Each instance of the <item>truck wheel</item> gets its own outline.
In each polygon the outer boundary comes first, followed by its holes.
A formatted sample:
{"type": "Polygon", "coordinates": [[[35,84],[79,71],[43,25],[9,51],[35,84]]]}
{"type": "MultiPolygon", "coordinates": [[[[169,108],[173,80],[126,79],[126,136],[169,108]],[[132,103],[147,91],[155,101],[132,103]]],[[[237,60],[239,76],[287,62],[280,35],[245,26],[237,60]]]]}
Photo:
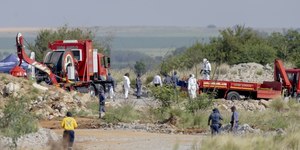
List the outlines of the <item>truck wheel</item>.
{"type": "Polygon", "coordinates": [[[91,97],[92,95],[92,97],[95,96],[96,96],[96,88],[92,85],[90,85],[88,89],[88,91],[91,97]]]}
{"type": "Polygon", "coordinates": [[[240,100],[241,98],[238,92],[234,91],[232,91],[228,93],[226,99],[229,100],[240,100]]]}

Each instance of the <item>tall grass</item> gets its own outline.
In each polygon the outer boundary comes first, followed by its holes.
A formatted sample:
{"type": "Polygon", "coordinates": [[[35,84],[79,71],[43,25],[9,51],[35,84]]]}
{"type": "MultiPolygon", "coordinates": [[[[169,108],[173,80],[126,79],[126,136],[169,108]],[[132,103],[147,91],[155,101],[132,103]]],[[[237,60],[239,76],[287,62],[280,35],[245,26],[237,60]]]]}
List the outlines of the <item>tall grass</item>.
{"type": "Polygon", "coordinates": [[[219,150],[241,150],[239,149],[248,150],[296,150],[300,149],[300,140],[299,124],[298,126],[298,130],[295,132],[288,132],[288,134],[282,135],[253,135],[253,134],[241,136],[236,136],[229,134],[212,137],[207,137],[202,141],[201,146],[201,150],[212,150],[210,149],[219,150]]]}

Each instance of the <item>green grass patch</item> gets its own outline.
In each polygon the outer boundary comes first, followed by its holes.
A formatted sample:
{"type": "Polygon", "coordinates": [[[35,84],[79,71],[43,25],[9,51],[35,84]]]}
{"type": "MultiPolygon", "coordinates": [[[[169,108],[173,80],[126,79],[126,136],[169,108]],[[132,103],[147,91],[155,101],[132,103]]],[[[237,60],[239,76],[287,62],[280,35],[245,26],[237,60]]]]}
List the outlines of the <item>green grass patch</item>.
{"type": "Polygon", "coordinates": [[[121,106],[114,108],[108,108],[105,117],[104,115],[104,120],[109,123],[114,123],[121,122],[130,123],[134,121],[139,119],[141,117],[139,112],[138,111],[134,109],[134,104],[130,102],[125,102],[121,104],[121,106]]]}

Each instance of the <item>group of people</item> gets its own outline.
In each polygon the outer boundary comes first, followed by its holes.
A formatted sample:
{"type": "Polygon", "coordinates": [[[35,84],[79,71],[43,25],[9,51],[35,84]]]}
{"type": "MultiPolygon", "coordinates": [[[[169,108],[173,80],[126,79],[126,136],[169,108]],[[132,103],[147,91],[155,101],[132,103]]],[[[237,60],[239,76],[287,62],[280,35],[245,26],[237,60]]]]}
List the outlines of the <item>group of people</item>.
{"type": "Polygon", "coordinates": [[[154,86],[159,87],[159,86],[162,87],[163,85],[163,84],[168,86],[172,86],[172,87],[176,88],[176,87],[178,84],[179,78],[176,71],[175,70],[172,76],[171,76],[165,73],[164,74],[164,78],[163,82],[160,76],[160,73],[156,74],[153,78],[153,81],[152,82],[154,86]]]}
{"type": "MultiPolygon", "coordinates": [[[[78,127],[76,120],[72,116],[71,112],[67,112],[66,117],[62,120],[61,125],[64,129],[63,136],[63,145],[65,149],[72,149],[75,137],[74,129],[78,127]]],[[[169,74],[164,74],[164,78],[163,83],[159,74],[155,75],[152,82],[153,82],[154,86],[159,87],[163,86],[163,84],[174,87],[176,90],[179,80],[179,78],[176,71],[174,71],[172,76],[167,75],[169,74]]],[[[219,109],[214,108],[212,113],[209,117],[208,124],[211,128],[212,134],[214,135],[220,132],[221,123],[222,117],[218,110],[219,109]]],[[[196,98],[196,91],[198,87],[196,78],[194,74],[190,74],[188,81],[188,89],[189,95],[192,99],[196,98]]],[[[106,100],[105,90],[100,87],[98,96],[99,98],[99,118],[102,118],[105,114],[105,98],[106,100]]],[[[106,81],[110,82],[107,84],[108,90],[108,98],[115,100],[115,90],[116,84],[115,80],[109,72],[106,81]]],[[[129,73],[125,73],[123,77],[123,86],[124,98],[128,100],[128,96],[131,85],[129,75],[129,73]]],[[[211,65],[207,59],[203,59],[203,67],[200,73],[203,73],[203,80],[209,80],[210,76],[211,69],[211,65]]],[[[141,74],[137,74],[136,81],[136,95],[138,99],[141,98],[142,92],[142,85],[141,74]]],[[[234,106],[231,109],[233,113],[231,120],[232,127],[230,128],[234,131],[238,125],[238,115],[234,106]]]]}
{"type": "MultiPolygon", "coordinates": [[[[220,129],[222,126],[221,120],[223,120],[223,118],[220,113],[218,109],[216,108],[214,108],[211,113],[208,120],[208,126],[210,126],[212,136],[220,133],[220,129]]],[[[231,124],[230,131],[233,131],[231,132],[236,133],[238,128],[239,116],[235,106],[232,106],[231,108],[231,112],[232,112],[230,124],[231,124]]]]}

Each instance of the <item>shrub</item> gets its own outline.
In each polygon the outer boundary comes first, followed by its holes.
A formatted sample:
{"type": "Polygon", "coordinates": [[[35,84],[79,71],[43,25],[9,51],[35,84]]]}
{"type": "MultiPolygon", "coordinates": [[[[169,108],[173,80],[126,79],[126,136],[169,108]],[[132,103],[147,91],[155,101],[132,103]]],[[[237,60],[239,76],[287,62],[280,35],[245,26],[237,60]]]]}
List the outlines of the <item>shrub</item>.
{"type": "Polygon", "coordinates": [[[125,122],[127,123],[132,122],[138,119],[139,118],[139,114],[137,110],[134,109],[134,103],[128,102],[123,102],[120,107],[115,108],[111,108],[107,110],[105,117],[104,115],[104,120],[109,123],[125,122]]]}
{"type": "Polygon", "coordinates": [[[29,101],[23,97],[18,99],[12,98],[10,100],[6,105],[3,111],[4,116],[0,119],[0,126],[1,130],[4,135],[12,138],[15,147],[17,146],[16,142],[19,137],[25,134],[36,132],[38,128],[37,125],[37,119],[30,113],[26,107],[27,102],[29,101]]]}
{"type": "Polygon", "coordinates": [[[213,102],[210,98],[209,100],[209,95],[205,94],[202,94],[200,95],[196,98],[192,100],[189,101],[185,106],[187,111],[194,113],[195,112],[199,110],[206,110],[206,109],[211,107],[213,104],[213,102]]]}
{"type": "Polygon", "coordinates": [[[168,86],[165,86],[161,87],[152,87],[150,88],[152,96],[153,96],[157,99],[158,99],[161,105],[161,107],[166,108],[170,108],[170,107],[172,104],[173,103],[177,100],[178,100],[178,94],[179,94],[177,90],[174,90],[174,88],[168,86]]]}
{"type": "Polygon", "coordinates": [[[146,80],[146,84],[148,84],[152,82],[154,77],[152,76],[147,76],[146,80]]]}

